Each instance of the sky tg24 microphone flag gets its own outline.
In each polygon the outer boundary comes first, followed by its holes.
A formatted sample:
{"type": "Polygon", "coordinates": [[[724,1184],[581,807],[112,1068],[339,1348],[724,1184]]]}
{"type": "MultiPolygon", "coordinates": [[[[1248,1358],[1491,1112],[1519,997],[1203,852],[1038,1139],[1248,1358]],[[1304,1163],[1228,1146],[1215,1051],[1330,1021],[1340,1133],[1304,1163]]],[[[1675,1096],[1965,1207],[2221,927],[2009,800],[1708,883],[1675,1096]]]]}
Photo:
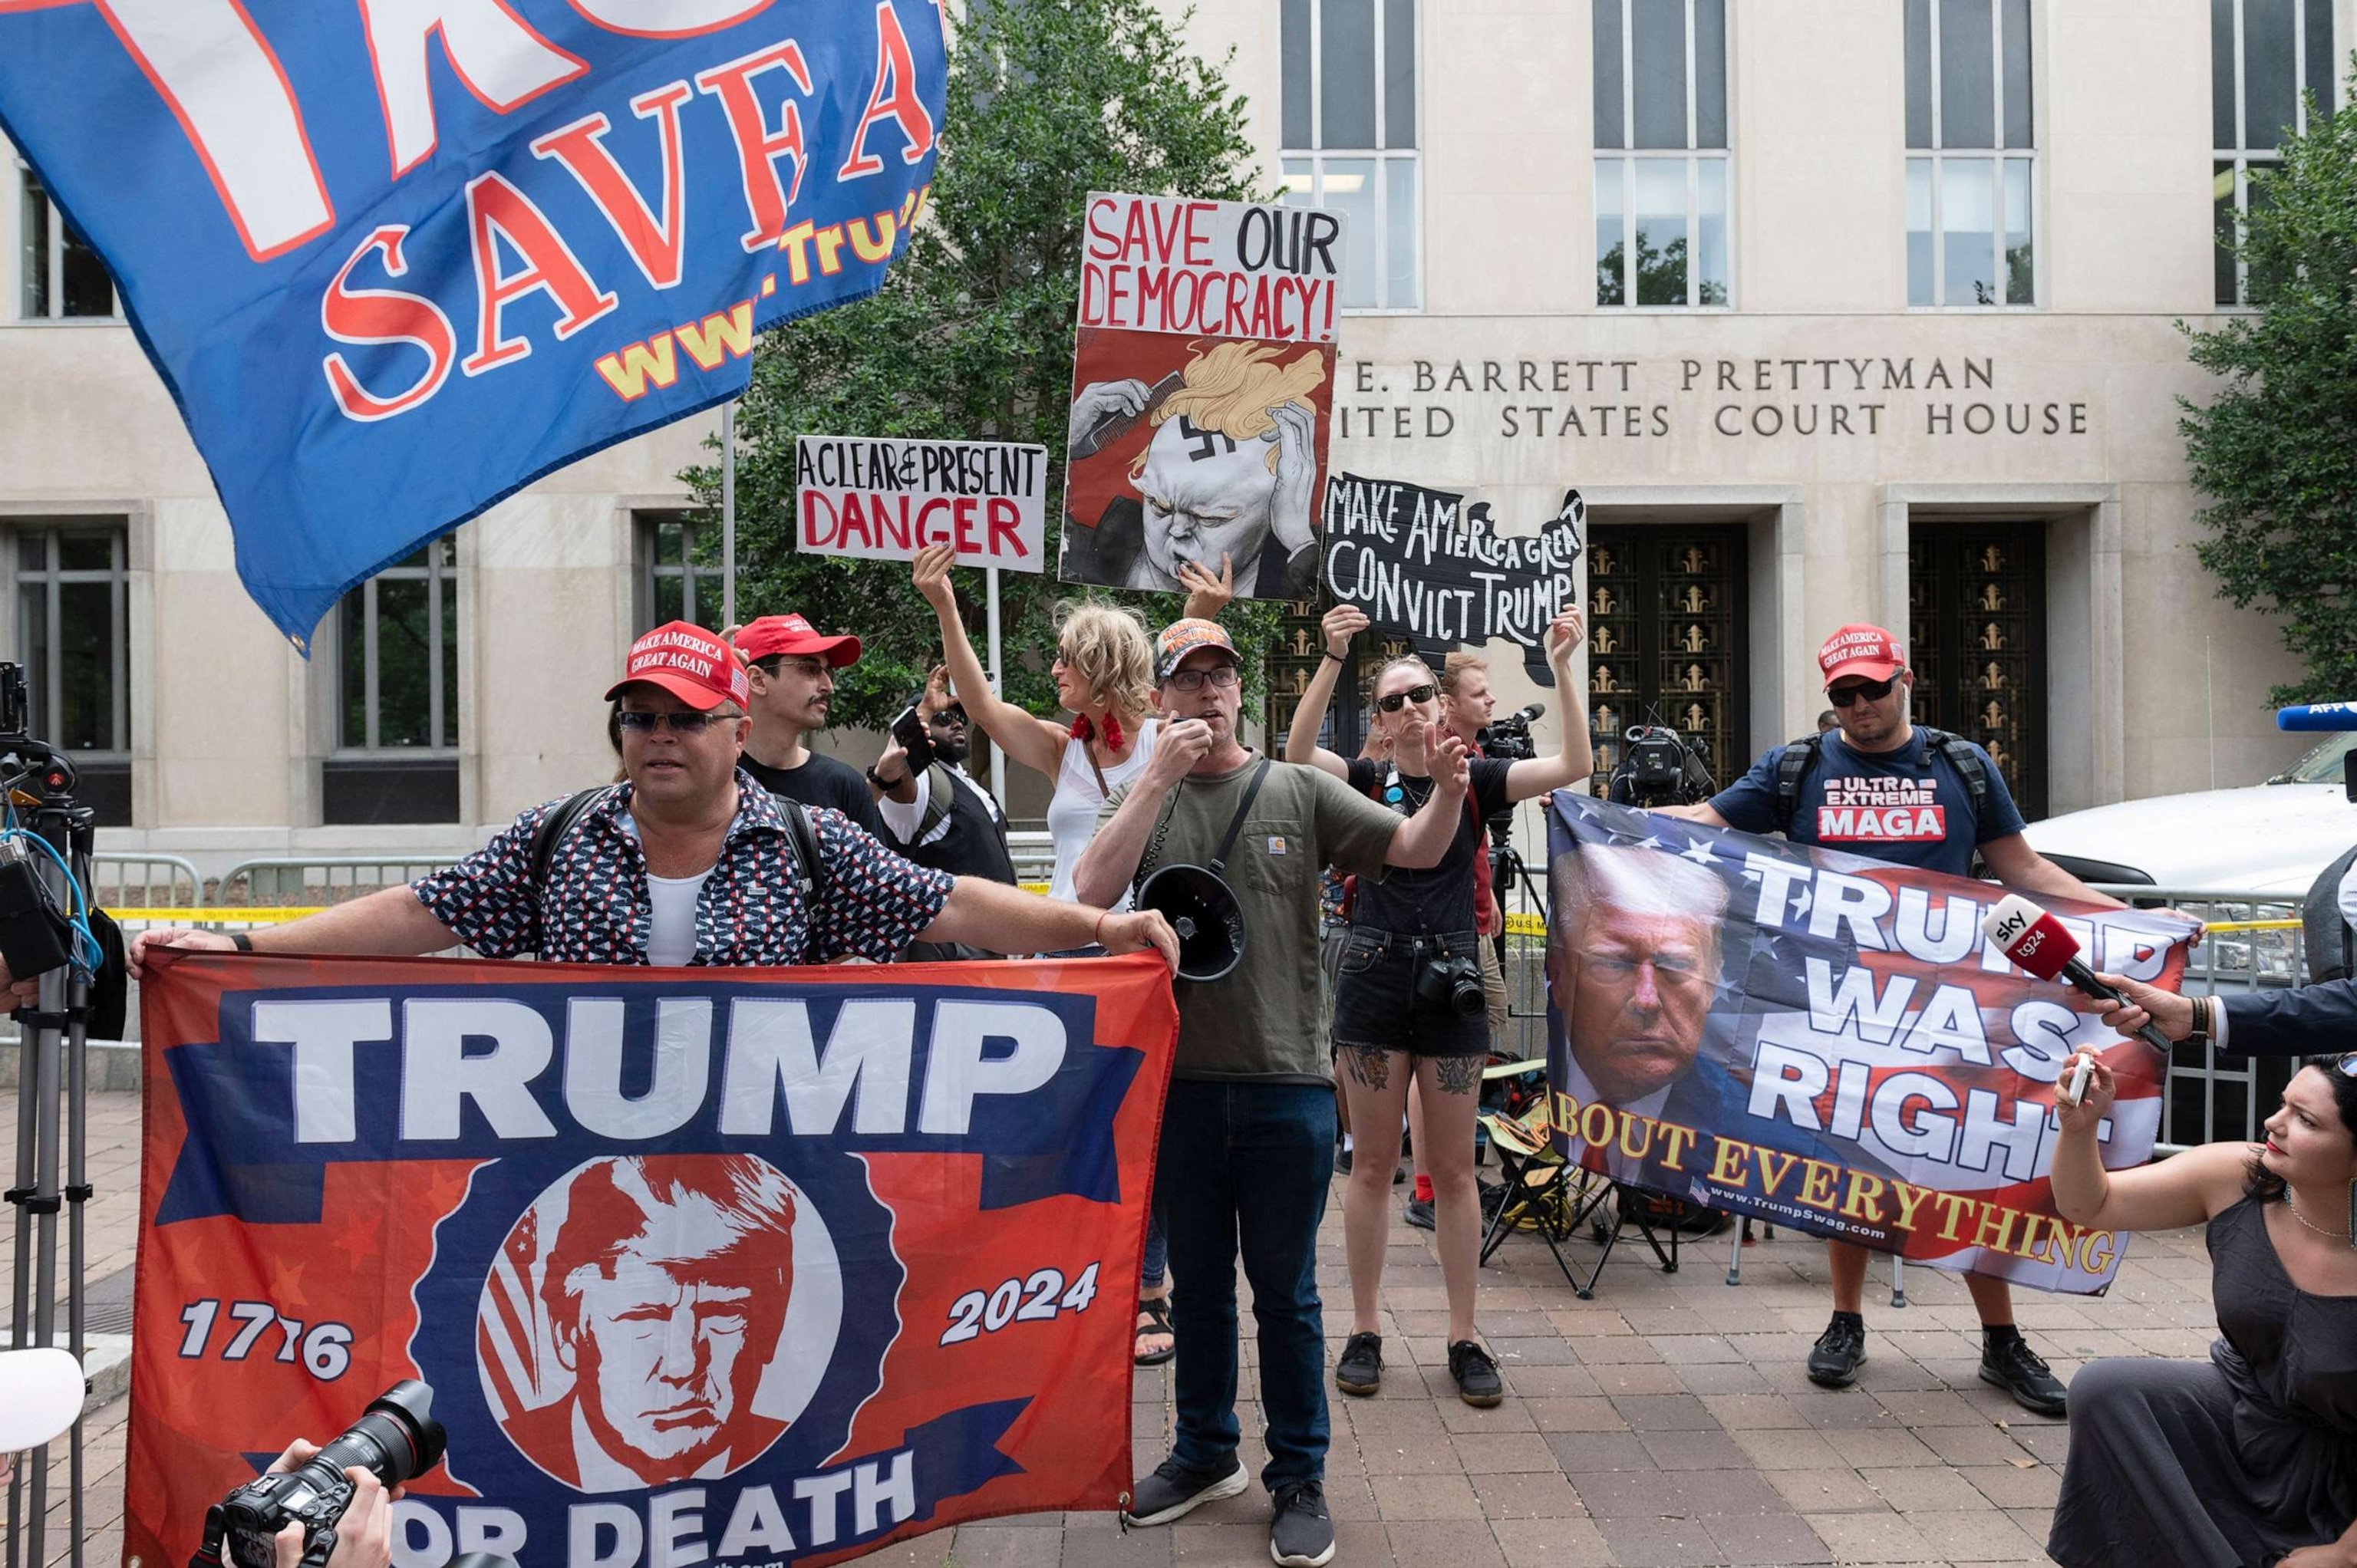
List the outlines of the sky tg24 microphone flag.
{"type": "MultiPolygon", "coordinates": [[[[2160,1127],[2166,1054],[2111,1031],[2062,982],[2025,973],[1983,929],[2007,891],[1995,885],[1684,822],[1557,791],[1549,818],[1549,1127],[1565,1157],[1620,1182],[1934,1264],[2064,1293],[2101,1294],[2115,1277],[2127,1236],[2072,1225],[2054,1209],[2050,1181],[2057,1078],[2079,1047],[2095,1048],[2116,1077],[2117,1095],[2098,1134],[2105,1165],[2144,1164],[2160,1127]]],[[[2093,967],[2174,989],[2193,929],[2181,916],[2047,900],[2093,967]]]]}
{"type": "Polygon", "coordinates": [[[187,1562],[210,1503],[253,1476],[295,1436],[324,1441],[399,1379],[430,1382],[448,1452],[395,1507],[402,1562],[489,1551],[541,1568],[769,1568],[832,1562],[968,1519],[1049,1509],[1112,1509],[1129,1489],[1132,1330],[1156,1144],[1178,1024],[1167,973],[1156,954],[1095,961],[674,972],[425,959],[328,960],[162,950],[149,958],[141,1208],[124,1543],[126,1562],[187,1562]]]}
{"type": "Polygon", "coordinates": [[[543,475],[598,449],[742,393],[758,329],[875,293],[920,215],[932,167],[946,81],[941,15],[931,0],[803,5],[744,0],[0,0],[0,127],[113,274],[128,320],[176,402],[229,513],[242,581],[270,618],[300,646],[345,590],[543,475]]]}

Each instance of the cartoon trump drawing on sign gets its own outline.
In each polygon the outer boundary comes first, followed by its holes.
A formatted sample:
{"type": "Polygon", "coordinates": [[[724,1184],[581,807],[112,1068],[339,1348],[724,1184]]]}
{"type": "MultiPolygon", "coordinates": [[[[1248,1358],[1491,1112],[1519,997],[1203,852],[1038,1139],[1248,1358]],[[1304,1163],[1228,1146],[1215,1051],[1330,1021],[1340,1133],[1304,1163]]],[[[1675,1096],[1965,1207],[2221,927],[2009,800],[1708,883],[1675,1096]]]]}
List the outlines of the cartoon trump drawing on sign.
{"type": "Polygon", "coordinates": [[[1141,374],[1086,381],[1074,395],[1070,415],[1067,521],[1060,575],[1067,581],[1182,593],[1179,567],[1189,561],[1218,576],[1224,557],[1232,565],[1240,595],[1299,599],[1313,591],[1317,564],[1316,506],[1332,348],[1246,340],[1199,340],[1082,328],[1082,371],[1135,370],[1141,374]],[[1176,348],[1188,354],[1183,364],[1150,381],[1176,348]]]}

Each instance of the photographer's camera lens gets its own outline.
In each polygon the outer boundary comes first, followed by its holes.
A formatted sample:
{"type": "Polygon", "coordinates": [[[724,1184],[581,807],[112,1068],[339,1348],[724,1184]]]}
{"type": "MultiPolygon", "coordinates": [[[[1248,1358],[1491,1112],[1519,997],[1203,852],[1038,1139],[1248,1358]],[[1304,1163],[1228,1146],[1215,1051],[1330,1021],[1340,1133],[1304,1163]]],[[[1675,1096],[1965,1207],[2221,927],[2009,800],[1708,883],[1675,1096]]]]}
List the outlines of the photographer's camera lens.
{"type": "Polygon", "coordinates": [[[443,1427],[432,1416],[433,1390],[421,1380],[408,1380],[398,1383],[371,1403],[351,1427],[323,1449],[313,1463],[331,1465],[338,1473],[349,1466],[365,1467],[389,1488],[404,1484],[428,1470],[442,1458],[447,1442],[443,1427]]]}

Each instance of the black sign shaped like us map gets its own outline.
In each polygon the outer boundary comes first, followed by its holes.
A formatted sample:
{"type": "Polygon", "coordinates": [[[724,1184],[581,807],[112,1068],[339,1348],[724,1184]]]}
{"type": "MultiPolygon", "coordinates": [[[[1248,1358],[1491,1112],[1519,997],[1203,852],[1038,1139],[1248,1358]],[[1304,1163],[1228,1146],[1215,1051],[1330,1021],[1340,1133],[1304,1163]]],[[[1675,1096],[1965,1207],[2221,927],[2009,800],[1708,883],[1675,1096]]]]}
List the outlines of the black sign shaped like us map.
{"type": "Polygon", "coordinates": [[[1584,504],[1577,489],[1566,490],[1558,515],[1534,534],[1508,536],[1496,532],[1486,501],[1467,505],[1461,494],[1342,473],[1330,478],[1326,489],[1321,576],[1328,596],[1364,610],[1374,626],[1404,635],[1436,669],[1449,649],[1501,638],[1523,644],[1525,668],[1539,685],[1554,684],[1544,650],[1546,628],[1564,608],[1579,604],[1574,568],[1583,548],[1584,504]]]}

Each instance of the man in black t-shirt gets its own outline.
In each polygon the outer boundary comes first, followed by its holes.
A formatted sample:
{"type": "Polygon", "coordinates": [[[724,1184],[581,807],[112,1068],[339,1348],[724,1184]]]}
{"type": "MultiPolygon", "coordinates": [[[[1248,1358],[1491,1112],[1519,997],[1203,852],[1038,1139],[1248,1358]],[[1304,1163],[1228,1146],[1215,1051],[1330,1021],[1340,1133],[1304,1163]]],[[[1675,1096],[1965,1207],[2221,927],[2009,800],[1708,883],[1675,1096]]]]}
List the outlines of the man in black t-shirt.
{"type": "Polygon", "coordinates": [[[739,765],[768,790],[810,806],[833,808],[878,839],[890,843],[862,773],[845,763],[810,750],[803,737],[826,726],[835,671],[858,660],[861,644],[856,636],[822,637],[800,614],[761,617],[735,632],[735,648],[748,667],[750,689],[748,714],[753,725],[739,765]]]}

